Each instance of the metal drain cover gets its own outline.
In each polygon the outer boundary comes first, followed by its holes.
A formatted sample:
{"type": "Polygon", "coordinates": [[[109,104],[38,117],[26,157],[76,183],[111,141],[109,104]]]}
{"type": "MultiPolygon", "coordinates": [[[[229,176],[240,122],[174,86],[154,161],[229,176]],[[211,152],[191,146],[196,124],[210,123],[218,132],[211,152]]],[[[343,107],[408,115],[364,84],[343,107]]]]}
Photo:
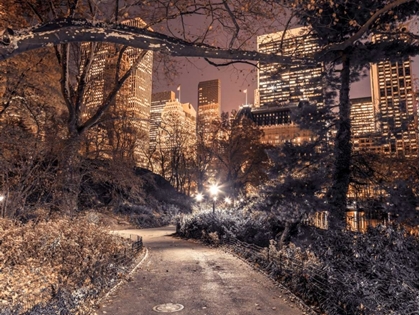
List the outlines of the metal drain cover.
{"type": "Polygon", "coordinates": [[[165,304],[161,304],[154,307],[153,308],[154,311],[158,312],[167,313],[176,312],[181,310],[185,307],[184,306],[180,304],[166,303],[165,304]]]}

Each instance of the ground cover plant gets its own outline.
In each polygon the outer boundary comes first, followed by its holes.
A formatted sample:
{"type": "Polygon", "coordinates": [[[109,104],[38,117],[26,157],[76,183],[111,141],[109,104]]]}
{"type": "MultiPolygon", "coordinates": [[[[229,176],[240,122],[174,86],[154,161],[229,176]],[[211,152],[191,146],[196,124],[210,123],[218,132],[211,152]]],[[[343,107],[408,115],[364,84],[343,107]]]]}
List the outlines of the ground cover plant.
{"type": "Polygon", "coordinates": [[[295,294],[309,304],[326,314],[415,314],[418,309],[418,288],[419,248],[418,239],[397,226],[381,226],[370,228],[364,233],[358,233],[342,230],[322,230],[312,226],[300,225],[293,234],[288,244],[282,246],[274,239],[285,226],[265,212],[236,209],[232,211],[200,212],[183,217],[178,221],[177,232],[182,237],[199,239],[213,245],[228,245],[236,253],[250,261],[253,265],[263,269],[269,274],[286,286],[295,294]]]}
{"type": "Polygon", "coordinates": [[[91,223],[85,219],[68,219],[60,218],[55,220],[31,221],[25,224],[6,219],[0,219],[0,314],[72,314],[83,313],[83,309],[89,306],[104,290],[113,286],[128,272],[133,261],[134,254],[131,241],[110,234],[98,225],[91,223]]]}

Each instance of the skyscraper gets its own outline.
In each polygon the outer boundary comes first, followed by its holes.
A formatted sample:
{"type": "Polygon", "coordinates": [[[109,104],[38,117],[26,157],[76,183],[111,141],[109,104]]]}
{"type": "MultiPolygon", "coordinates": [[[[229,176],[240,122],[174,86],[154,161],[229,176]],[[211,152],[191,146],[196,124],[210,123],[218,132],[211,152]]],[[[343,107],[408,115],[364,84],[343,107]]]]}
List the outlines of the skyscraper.
{"type": "Polygon", "coordinates": [[[304,58],[313,56],[319,47],[316,42],[316,39],[312,36],[306,27],[300,27],[284,31],[263,35],[257,37],[257,51],[264,53],[278,53],[287,56],[292,56],[296,58],[302,58],[302,63],[291,65],[285,65],[274,63],[259,63],[258,77],[259,103],[262,106],[266,104],[282,104],[297,103],[304,100],[321,105],[323,104],[323,94],[322,73],[323,67],[321,63],[314,65],[309,65],[304,62],[304,58]]]}
{"type": "Polygon", "coordinates": [[[221,85],[219,79],[212,80],[199,82],[198,87],[198,108],[204,110],[211,109],[214,114],[220,116],[221,85]]]}
{"type": "Polygon", "coordinates": [[[193,106],[189,103],[181,104],[178,99],[175,98],[175,93],[171,91],[152,93],[151,123],[150,138],[150,148],[155,148],[158,141],[161,146],[161,149],[169,149],[171,140],[166,138],[177,133],[177,137],[181,136],[185,138],[182,140],[192,146],[193,144],[194,146],[196,126],[196,112],[193,106]]]}
{"type": "Polygon", "coordinates": [[[409,58],[405,58],[395,62],[384,61],[371,65],[371,76],[372,100],[375,108],[379,109],[379,124],[383,146],[383,152],[388,155],[393,156],[418,157],[418,130],[417,110],[415,107],[415,94],[413,90],[413,83],[411,75],[411,66],[409,58]]]}
{"type": "Polygon", "coordinates": [[[203,133],[205,139],[209,140],[208,136],[211,132],[211,123],[219,118],[221,114],[221,95],[220,80],[218,79],[212,80],[199,82],[198,87],[198,97],[197,132],[203,133]]]}
{"type": "MultiPolygon", "coordinates": [[[[132,142],[130,152],[126,153],[132,155],[137,165],[144,165],[144,160],[141,148],[149,141],[151,95],[152,79],[153,52],[148,51],[138,64],[134,68],[130,76],[120,89],[107,115],[113,115],[121,120],[113,119],[98,126],[96,130],[90,132],[90,137],[96,138],[90,142],[96,144],[96,150],[100,151],[102,157],[111,157],[114,144],[120,142],[116,137],[124,134],[132,142]],[[110,123],[119,131],[109,132],[110,123]]],[[[89,84],[89,89],[85,99],[85,111],[92,113],[104,102],[114,85],[117,68],[118,54],[121,49],[118,45],[104,43],[97,46],[88,76],[89,84]]],[[[119,77],[133,66],[143,50],[137,48],[129,47],[123,53],[119,69],[119,77]]],[[[140,27],[146,24],[139,18],[122,22],[125,24],[140,27]]],[[[82,54],[87,55],[92,47],[87,43],[82,45],[82,54]]]]}
{"type": "MultiPolygon", "coordinates": [[[[152,89],[153,52],[149,50],[135,69],[128,80],[128,84],[130,91],[128,99],[128,108],[131,115],[134,119],[132,121],[133,126],[147,134],[149,133],[150,125],[149,121],[150,119],[150,113],[152,89]]],[[[132,47],[128,47],[125,53],[127,56],[131,66],[143,50],[132,47]]],[[[145,23],[139,18],[132,19],[122,22],[122,24],[137,27],[144,27],[145,23]]]]}
{"type": "Polygon", "coordinates": [[[375,107],[371,97],[364,97],[360,98],[356,98],[350,99],[351,107],[351,112],[350,116],[351,120],[352,140],[353,148],[354,152],[363,151],[381,153],[382,151],[380,127],[378,123],[378,118],[379,110],[375,107]]]}
{"type": "Polygon", "coordinates": [[[162,112],[165,107],[167,102],[175,102],[175,93],[172,91],[165,91],[163,92],[152,93],[151,111],[150,118],[150,148],[154,148],[156,145],[156,141],[158,129],[161,124],[162,118],[162,112]]]}
{"type": "MultiPolygon", "coordinates": [[[[285,65],[274,63],[266,63],[260,62],[258,72],[258,90],[255,94],[255,106],[251,109],[252,119],[264,130],[263,142],[275,145],[280,145],[287,141],[299,143],[312,140],[312,133],[308,130],[302,130],[291,121],[291,111],[300,104],[308,102],[319,106],[323,105],[323,80],[322,75],[323,67],[321,63],[314,65],[309,65],[304,62],[293,65],[285,65]]],[[[285,56],[292,56],[297,58],[308,59],[316,52],[319,46],[306,27],[301,27],[275,33],[258,36],[257,41],[257,48],[259,52],[268,53],[279,53],[285,56]]]]}

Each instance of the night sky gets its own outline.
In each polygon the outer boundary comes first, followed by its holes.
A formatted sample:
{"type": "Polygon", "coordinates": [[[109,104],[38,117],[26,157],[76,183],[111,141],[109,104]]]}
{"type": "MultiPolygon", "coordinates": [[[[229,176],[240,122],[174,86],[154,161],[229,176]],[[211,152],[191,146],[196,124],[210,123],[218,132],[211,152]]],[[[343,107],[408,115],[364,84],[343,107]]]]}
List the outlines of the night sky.
{"type": "MultiPolygon", "coordinates": [[[[160,78],[154,77],[153,92],[157,92],[171,90],[176,92],[176,97],[178,98],[177,86],[181,84],[181,103],[189,102],[197,109],[197,90],[199,82],[214,79],[220,79],[221,83],[222,111],[230,111],[233,109],[238,109],[240,105],[244,104],[246,96],[242,91],[247,88],[248,94],[248,103],[253,103],[254,99],[254,91],[257,86],[257,72],[255,67],[244,64],[237,64],[234,66],[222,67],[218,68],[208,64],[204,59],[198,58],[188,60],[179,58],[177,61],[179,65],[179,73],[173,80],[166,80],[161,77],[160,78]]],[[[351,98],[370,96],[370,82],[369,78],[365,78],[351,86],[351,98]]],[[[418,84],[419,62],[418,56],[414,58],[413,67],[413,74],[414,84],[418,84]]]]}

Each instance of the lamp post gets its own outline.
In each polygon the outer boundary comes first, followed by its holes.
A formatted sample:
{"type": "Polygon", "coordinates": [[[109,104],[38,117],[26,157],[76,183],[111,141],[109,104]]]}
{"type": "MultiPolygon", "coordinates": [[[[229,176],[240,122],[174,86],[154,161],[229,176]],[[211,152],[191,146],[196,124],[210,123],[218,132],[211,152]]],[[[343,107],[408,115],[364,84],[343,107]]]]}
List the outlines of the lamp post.
{"type": "Polygon", "coordinates": [[[217,199],[217,198],[215,195],[213,198],[213,215],[215,212],[215,203],[217,199]]]}
{"type": "Polygon", "coordinates": [[[215,212],[215,202],[217,199],[217,195],[219,191],[219,189],[217,185],[218,184],[213,184],[210,188],[210,192],[213,197],[212,200],[213,198],[213,215],[215,212]]]}

